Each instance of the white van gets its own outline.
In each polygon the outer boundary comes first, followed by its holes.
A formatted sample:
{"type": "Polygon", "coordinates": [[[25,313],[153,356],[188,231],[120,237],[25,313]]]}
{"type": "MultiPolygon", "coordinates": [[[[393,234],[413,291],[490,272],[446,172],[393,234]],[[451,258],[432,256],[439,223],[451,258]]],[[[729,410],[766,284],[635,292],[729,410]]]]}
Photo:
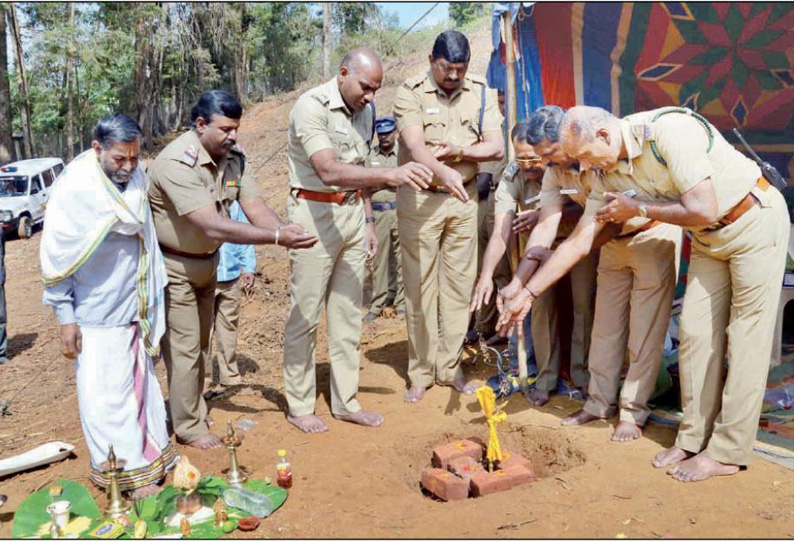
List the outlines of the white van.
{"type": "Polygon", "coordinates": [[[55,181],[60,175],[64,169],[64,162],[58,158],[39,158],[19,161],[0,167],[0,217],[4,234],[14,230],[20,238],[29,238],[32,234],[33,225],[44,221],[45,207],[55,181]]]}

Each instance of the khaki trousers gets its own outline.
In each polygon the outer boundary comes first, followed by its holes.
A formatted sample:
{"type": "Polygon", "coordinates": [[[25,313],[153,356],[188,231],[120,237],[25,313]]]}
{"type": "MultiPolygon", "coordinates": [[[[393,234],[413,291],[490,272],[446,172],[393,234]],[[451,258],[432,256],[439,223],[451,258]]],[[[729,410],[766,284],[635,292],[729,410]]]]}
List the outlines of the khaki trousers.
{"type": "MultiPolygon", "coordinates": [[[[571,289],[574,314],[571,341],[571,354],[570,373],[573,384],[577,387],[588,386],[588,353],[590,346],[590,338],[593,325],[598,251],[594,251],[575,265],[570,272],[571,289]]],[[[534,302],[530,313],[532,337],[539,373],[536,385],[539,390],[556,391],[560,371],[561,347],[559,334],[558,311],[555,286],[542,293],[534,302]]]]}
{"type": "Polygon", "coordinates": [[[658,224],[650,229],[632,236],[613,239],[601,248],[595,316],[589,359],[589,397],[583,409],[590,414],[602,418],[610,418],[616,414],[621,373],[627,348],[629,353],[629,367],[620,396],[620,420],[643,426],[650,413],[647,404],[655,388],[677,280],[682,234],[681,227],[668,224],[658,224]]]}
{"type": "Polygon", "coordinates": [[[369,311],[375,314],[381,313],[389,296],[389,291],[394,287],[396,293],[393,306],[398,307],[404,303],[404,293],[402,277],[402,268],[400,259],[400,244],[397,223],[397,210],[373,211],[373,215],[375,219],[375,229],[378,240],[378,253],[369,267],[372,281],[372,290],[369,311]]]}
{"type": "Polygon", "coordinates": [[[687,285],[680,324],[680,369],[683,415],[676,442],[678,447],[693,453],[704,451],[709,458],[726,464],[747,465],[751,459],[768,374],[773,336],[785,263],[790,226],[784,198],[776,189],[770,188],[764,193],[755,189],[763,206],[755,205],[734,223],[714,232],[701,232],[694,235],[687,285]],[[728,357],[727,376],[722,362],[728,357]]]}
{"type": "Polygon", "coordinates": [[[186,258],[164,253],[163,255],[169,281],[165,293],[167,327],[161,342],[161,347],[167,371],[169,394],[168,402],[174,431],[180,442],[190,442],[208,434],[206,420],[208,409],[202,394],[214,308],[218,255],[207,259],[186,258]]]}
{"type": "Polygon", "coordinates": [[[459,359],[469,320],[468,308],[476,276],[477,216],[476,186],[473,181],[466,186],[470,199],[466,205],[447,193],[418,192],[406,187],[399,188],[397,194],[398,227],[401,242],[408,342],[408,374],[411,385],[427,387],[436,382],[445,384],[464,377],[459,359]]]}
{"type": "MultiPolygon", "coordinates": [[[[494,270],[493,279],[495,291],[488,303],[475,313],[475,329],[486,336],[491,335],[495,330],[498,314],[496,303],[496,292],[508,284],[512,277],[508,254],[506,251],[494,270]]],[[[477,244],[478,248],[477,275],[479,276],[482,270],[485,251],[493,231],[495,218],[494,214],[495,196],[495,191],[491,190],[487,199],[478,201],[478,235],[477,244]]]]}
{"type": "Polygon", "coordinates": [[[211,380],[213,373],[213,362],[217,361],[219,369],[219,383],[223,386],[231,386],[240,384],[241,380],[237,362],[235,356],[237,344],[241,290],[238,279],[227,281],[217,282],[215,295],[213,336],[216,347],[215,352],[206,358],[207,364],[205,371],[206,378],[211,380]]]}
{"type": "Polygon", "coordinates": [[[313,413],[317,396],[315,362],[317,330],[324,307],[326,316],[330,370],[331,412],[336,415],[351,415],[362,409],[356,399],[359,381],[362,292],[366,258],[363,202],[358,200],[353,203],[341,205],[297,199],[291,192],[287,202],[287,215],[289,222],[297,223],[318,237],[319,241],[310,249],[288,250],[291,272],[291,305],[285,331],[284,358],[285,391],[290,415],[297,417],[313,413]]]}

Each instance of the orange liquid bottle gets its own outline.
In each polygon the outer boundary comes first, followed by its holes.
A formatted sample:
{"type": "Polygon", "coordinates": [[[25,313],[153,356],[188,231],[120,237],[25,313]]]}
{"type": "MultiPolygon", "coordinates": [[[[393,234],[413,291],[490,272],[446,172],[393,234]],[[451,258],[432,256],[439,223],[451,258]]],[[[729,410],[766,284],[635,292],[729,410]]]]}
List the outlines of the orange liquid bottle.
{"type": "Polygon", "coordinates": [[[292,488],[292,477],[291,466],[286,457],[286,450],[278,450],[279,461],[277,464],[277,482],[279,487],[286,489],[292,488]]]}

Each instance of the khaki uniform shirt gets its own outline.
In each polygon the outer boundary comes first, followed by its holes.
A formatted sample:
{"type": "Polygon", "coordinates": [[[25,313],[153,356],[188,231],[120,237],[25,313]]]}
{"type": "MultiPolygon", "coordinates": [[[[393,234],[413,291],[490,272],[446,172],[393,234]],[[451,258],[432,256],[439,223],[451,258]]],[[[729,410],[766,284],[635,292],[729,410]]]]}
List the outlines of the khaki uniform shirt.
{"type": "MultiPolygon", "coordinates": [[[[398,144],[396,143],[390,152],[387,153],[378,146],[371,150],[366,160],[366,167],[386,167],[393,168],[397,167],[397,156],[398,144]]],[[[396,201],[396,192],[394,189],[384,188],[372,193],[371,201],[374,203],[390,203],[396,201]]]]}
{"type": "Polygon", "coordinates": [[[504,171],[499,181],[495,196],[495,208],[494,212],[496,215],[522,211],[530,209],[538,210],[540,206],[541,181],[532,181],[526,182],[520,174],[520,170],[515,162],[509,165],[504,171]]]}
{"type": "MultiPolygon", "coordinates": [[[[762,174],[755,162],[746,157],[726,141],[715,127],[710,125],[713,136],[713,147],[707,152],[709,141],[705,127],[695,118],[683,113],[669,113],[652,122],[659,109],[628,116],[621,120],[621,131],[628,153],[628,159],[620,162],[616,171],[604,176],[591,193],[585,213],[593,214],[607,203],[603,195],[605,191],[623,191],[635,188],[637,200],[654,201],[680,201],[682,195],[700,182],[710,177],[717,199],[719,216],[723,217],[750,192],[759,192],[759,201],[767,201],[762,192],[753,186],[762,174]],[[654,141],[667,166],[657,160],[650,146],[650,141],[654,141]]],[[[703,228],[687,228],[698,232],[703,228]]]]}
{"type": "Polygon", "coordinates": [[[359,111],[352,111],[345,103],[340,93],[336,76],[327,82],[307,91],[298,99],[289,115],[288,144],[289,187],[321,192],[336,192],[345,191],[339,187],[325,185],[320,178],[310,162],[310,158],[314,153],[326,149],[334,150],[339,161],[346,164],[362,165],[369,152],[373,128],[372,109],[368,106],[359,111]]]}
{"type": "Polygon", "coordinates": [[[260,197],[260,191],[248,168],[243,175],[245,157],[239,150],[231,150],[216,164],[202,145],[195,131],[191,129],[167,145],[149,167],[148,174],[151,180],[149,196],[154,223],[159,243],[167,247],[184,252],[196,254],[208,254],[214,252],[222,243],[205,235],[203,231],[189,221],[185,215],[205,206],[214,205],[220,215],[229,218],[232,201],[260,197]]]}
{"type": "MultiPolygon", "coordinates": [[[[479,118],[481,106],[482,88],[487,84],[483,78],[476,76],[466,76],[462,86],[449,97],[435,82],[429,71],[406,81],[397,91],[395,98],[394,113],[398,129],[402,131],[405,127],[418,125],[423,126],[425,143],[433,153],[437,148],[439,143],[446,142],[461,146],[469,146],[482,142],[482,135],[479,131],[479,118]]],[[[501,118],[498,109],[495,91],[488,89],[486,95],[482,132],[500,130],[501,118]]],[[[450,160],[444,163],[459,172],[465,182],[472,180],[478,171],[478,163],[469,161],[454,163],[450,160]]],[[[403,164],[410,160],[407,149],[401,148],[399,155],[399,163],[403,164]]],[[[432,183],[435,187],[442,185],[435,177],[432,183]]]]}

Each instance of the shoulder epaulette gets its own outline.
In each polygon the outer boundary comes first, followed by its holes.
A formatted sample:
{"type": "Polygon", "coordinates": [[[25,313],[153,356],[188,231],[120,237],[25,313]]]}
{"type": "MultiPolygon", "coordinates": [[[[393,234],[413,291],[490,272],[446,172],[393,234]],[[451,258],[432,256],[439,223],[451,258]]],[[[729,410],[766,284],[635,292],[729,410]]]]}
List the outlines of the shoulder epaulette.
{"type": "Polygon", "coordinates": [[[426,78],[428,74],[424,73],[423,74],[419,74],[413,77],[406,80],[404,84],[409,88],[413,89],[422,83],[426,78]]]}
{"type": "Polygon", "coordinates": [[[500,181],[511,181],[518,171],[518,166],[516,162],[512,162],[507,166],[506,166],[501,177],[500,181]]]}
{"type": "Polygon", "coordinates": [[[478,75],[468,75],[469,79],[474,83],[482,85],[486,85],[487,84],[485,78],[482,77],[478,75]]]}
{"type": "Polygon", "coordinates": [[[191,167],[195,166],[198,159],[198,149],[194,145],[190,145],[185,149],[183,153],[179,159],[179,161],[191,167]]]}

